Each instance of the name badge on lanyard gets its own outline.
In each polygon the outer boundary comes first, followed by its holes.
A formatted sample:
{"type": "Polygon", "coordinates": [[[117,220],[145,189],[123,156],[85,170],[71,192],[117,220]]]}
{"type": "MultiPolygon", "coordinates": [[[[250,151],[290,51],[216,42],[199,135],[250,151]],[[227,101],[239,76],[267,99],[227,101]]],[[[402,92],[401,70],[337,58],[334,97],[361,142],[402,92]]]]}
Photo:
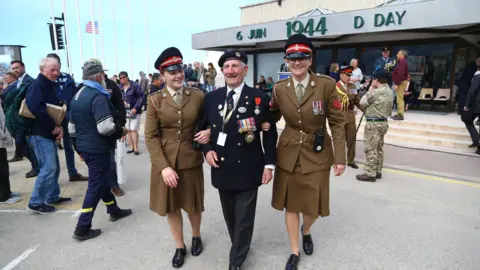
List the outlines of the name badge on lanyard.
{"type": "MultiPolygon", "coordinates": [[[[222,131],[224,131],[224,127],[225,125],[230,119],[235,110],[237,104],[235,103],[238,103],[234,101],[234,105],[233,108],[229,109],[227,103],[228,103],[226,99],[225,101],[225,105],[223,106],[223,110],[221,113],[223,123],[222,124],[222,130],[219,134],[219,136],[217,140],[217,145],[224,147],[226,142],[227,136],[227,134],[222,131]],[[227,107],[230,111],[227,116],[227,107]]],[[[221,108],[220,105],[219,108],[221,108]]]]}

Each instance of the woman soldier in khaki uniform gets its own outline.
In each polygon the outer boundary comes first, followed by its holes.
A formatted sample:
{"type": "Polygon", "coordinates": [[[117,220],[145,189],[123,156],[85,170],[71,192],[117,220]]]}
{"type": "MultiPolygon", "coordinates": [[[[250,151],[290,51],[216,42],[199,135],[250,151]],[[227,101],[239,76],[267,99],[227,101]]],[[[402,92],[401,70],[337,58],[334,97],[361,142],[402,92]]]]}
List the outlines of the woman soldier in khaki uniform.
{"type": "Polygon", "coordinates": [[[165,81],[165,88],[149,96],[148,101],[145,131],[146,144],[151,158],[151,176],[150,209],[162,216],[166,215],[176,244],[176,250],[172,262],[173,267],[178,268],[183,265],[186,252],[183,235],[183,223],[181,209],[187,212],[192,228],[192,240],[191,251],[192,255],[197,256],[202,252],[202,242],[200,236],[201,213],[204,209],[204,182],[202,165],[204,160],[201,152],[194,147],[195,143],[206,144],[209,140],[209,130],[199,132],[195,134],[196,127],[202,112],[204,94],[200,91],[183,87],[184,77],[182,54],[177,48],[171,47],[162,52],[156,61],[155,66],[161,73],[165,81]]]}
{"type": "Polygon", "coordinates": [[[310,228],[319,216],[329,216],[329,191],[330,169],[332,165],[336,176],[343,174],[345,167],[345,119],[339,94],[336,90],[335,80],[327,76],[317,75],[309,70],[312,63],[313,45],[307,37],[301,34],[297,34],[290,37],[285,46],[287,61],[291,69],[292,77],[279,82],[275,85],[272,98],[271,109],[277,121],[283,116],[286,123],[285,128],[280,137],[277,149],[277,166],[274,179],[272,205],[276,209],[282,211],[286,208],[286,225],[290,241],[292,252],[285,269],[296,269],[300,259],[299,247],[300,213],[304,214],[302,229],[304,251],[308,255],[313,253],[313,242],[310,233],[310,228]],[[327,118],[333,139],[333,146],[326,126],[327,118]]]}

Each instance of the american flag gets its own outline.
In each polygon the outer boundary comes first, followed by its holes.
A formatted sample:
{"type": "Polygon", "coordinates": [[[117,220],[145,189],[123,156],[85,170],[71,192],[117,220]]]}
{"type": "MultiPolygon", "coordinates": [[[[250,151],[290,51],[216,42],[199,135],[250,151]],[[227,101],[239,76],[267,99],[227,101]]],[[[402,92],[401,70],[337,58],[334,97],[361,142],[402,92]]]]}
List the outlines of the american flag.
{"type": "MultiPolygon", "coordinates": [[[[89,21],[86,25],[85,31],[88,33],[92,33],[93,31],[93,26],[91,21],[89,21]]],[[[95,33],[98,34],[99,34],[99,32],[98,21],[95,21],[95,33]]]]}

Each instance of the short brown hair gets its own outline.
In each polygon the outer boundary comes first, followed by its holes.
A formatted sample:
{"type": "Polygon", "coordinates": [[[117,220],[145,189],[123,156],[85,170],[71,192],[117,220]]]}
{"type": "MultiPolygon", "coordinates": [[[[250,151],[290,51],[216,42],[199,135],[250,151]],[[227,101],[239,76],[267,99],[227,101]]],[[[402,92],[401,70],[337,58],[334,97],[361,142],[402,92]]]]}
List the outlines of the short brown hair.
{"type": "Polygon", "coordinates": [[[383,84],[388,83],[388,78],[384,77],[380,77],[376,79],[379,83],[383,84]]]}
{"type": "Polygon", "coordinates": [[[8,71],[5,75],[8,75],[14,77],[12,78],[18,79],[17,75],[13,72],[12,71],[8,71]]]}

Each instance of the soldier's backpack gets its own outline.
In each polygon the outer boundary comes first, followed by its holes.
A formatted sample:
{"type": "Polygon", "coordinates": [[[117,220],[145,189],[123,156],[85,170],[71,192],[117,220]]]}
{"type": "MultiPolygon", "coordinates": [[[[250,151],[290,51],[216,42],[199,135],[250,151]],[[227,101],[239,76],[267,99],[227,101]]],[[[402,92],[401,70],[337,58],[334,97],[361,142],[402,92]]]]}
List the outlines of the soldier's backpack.
{"type": "Polygon", "coordinates": [[[25,84],[18,88],[11,91],[6,95],[5,100],[5,119],[7,128],[11,134],[14,138],[17,134],[25,134],[29,132],[33,124],[34,119],[30,119],[22,116],[19,113],[20,109],[23,99],[25,99],[27,90],[30,85],[34,80],[33,80],[27,84],[25,84]]]}

